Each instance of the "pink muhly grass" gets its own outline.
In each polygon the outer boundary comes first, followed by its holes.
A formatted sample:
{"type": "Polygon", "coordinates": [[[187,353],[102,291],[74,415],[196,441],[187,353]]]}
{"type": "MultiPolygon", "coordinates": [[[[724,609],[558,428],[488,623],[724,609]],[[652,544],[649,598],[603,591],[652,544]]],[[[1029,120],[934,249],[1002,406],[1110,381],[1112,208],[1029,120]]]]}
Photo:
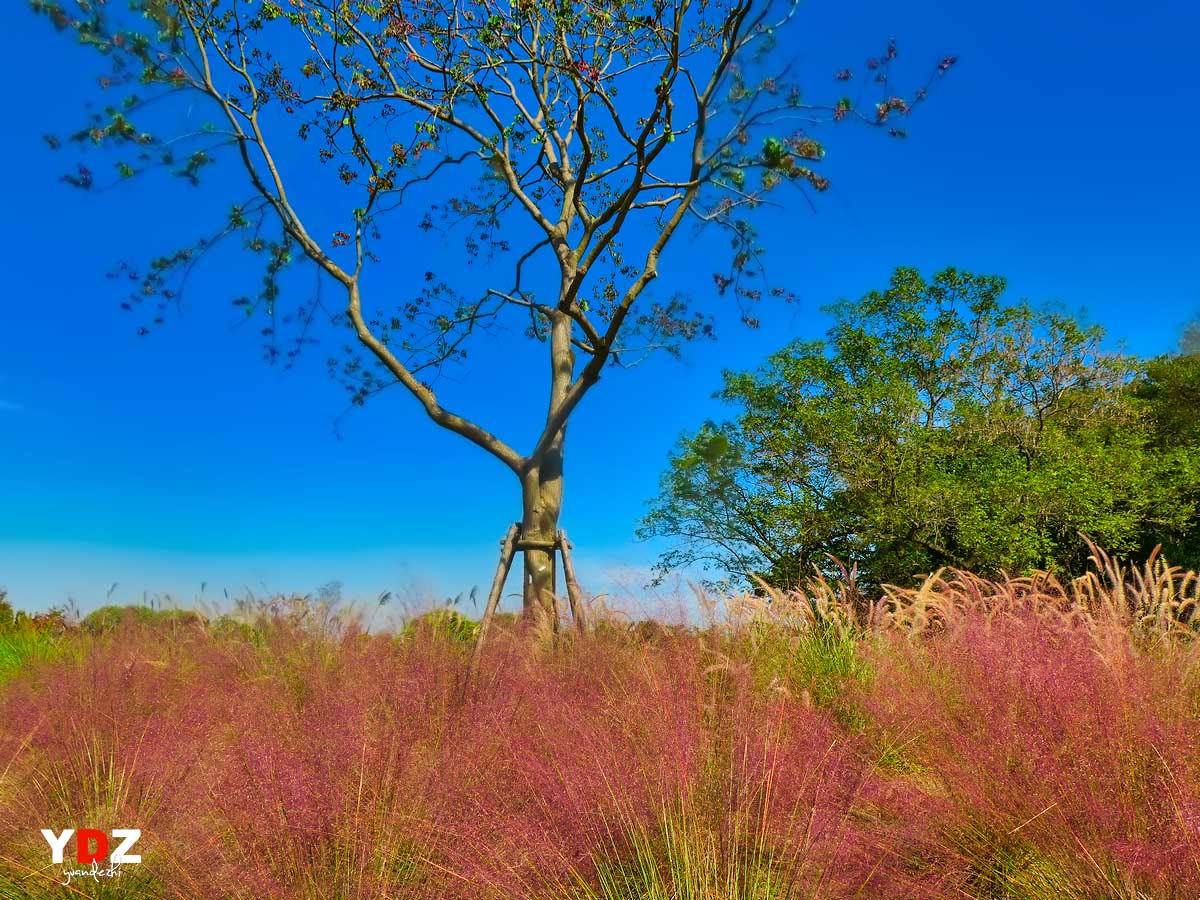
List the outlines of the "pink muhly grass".
{"type": "Polygon", "coordinates": [[[0,843],[20,848],[18,863],[45,868],[47,853],[40,827],[140,827],[144,832],[142,872],[152,872],[161,882],[160,896],[187,898],[373,898],[412,889],[423,879],[419,824],[436,764],[445,698],[459,692],[460,659],[434,643],[398,645],[390,639],[348,633],[341,642],[321,642],[285,624],[267,626],[263,647],[197,633],[167,643],[152,628],[125,629],[99,645],[77,665],[60,667],[24,684],[9,686],[0,699],[0,759],[15,758],[0,791],[0,843]]]}
{"type": "Polygon", "coordinates": [[[534,896],[548,884],[562,882],[572,871],[588,869],[598,841],[603,841],[615,816],[643,822],[653,817],[665,798],[678,794],[697,763],[701,743],[696,665],[687,647],[663,645],[650,649],[623,641],[588,638],[550,656],[532,656],[514,643],[487,655],[477,694],[454,742],[438,823],[449,851],[448,864],[462,884],[461,896],[534,896]]]}
{"type": "Polygon", "coordinates": [[[228,725],[213,734],[192,803],[205,814],[204,830],[214,839],[206,849],[206,868],[222,873],[225,884],[253,887],[245,896],[273,898],[416,896],[424,877],[426,816],[441,770],[442,736],[448,729],[445,719],[461,689],[462,660],[443,645],[431,642],[397,644],[387,637],[368,638],[352,632],[332,646],[314,644],[301,632],[271,635],[279,644],[226,695],[228,725]]]}
{"type": "Polygon", "coordinates": [[[171,831],[185,814],[174,801],[174,788],[192,776],[204,738],[219,712],[180,674],[193,671],[179,645],[154,644],[146,631],[122,630],[93,646],[82,658],[38,669],[30,679],[13,681],[0,696],[0,760],[10,760],[0,782],[0,848],[0,862],[32,877],[27,886],[31,892],[55,882],[44,871],[49,852],[39,829],[142,827],[148,836],[140,848],[148,870],[168,863],[169,853],[156,835],[171,831]]]}
{"type": "Polygon", "coordinates": [[[1176,634],[1152,644],[1116,617],[1100,618],[1068,608],[1061,592],[1042,605],[1032,582],[999,603],[986,583],[971,582],[973,594],[958,604],[931,590],[897,613],[823,638],[813,622],[752,621],[752,632],[605,628],[550,644],[501,627],[469,681],[469,646],[459,634],[417,628],[401,637],[373,636],[293,610],[244,629],[124,627],[85,644],[80,655],[32,669],[0,688],[0,892],[16,885],[38,900],[49,887],[42,827],[141,827],[145,861],[121,897],[183,900],[434,900],[780,900],[862,898],[1069,900],[1098,897],[1178,898],[1200,895],[1200,730],[1200,648],[1176,634]]]}
{"type": "Polygon", "coordinates": [[[1028,896],[1069,897],[1139,890],[1163,897],[1193,896],[1200,892],[1200,853],[1197,849],[1195,810],[1200,809],[1200,731],[1196,726],[1196,693],[1181,684],[1178,667],[1135,647],[1127,633],[1109,634],[1103,625],[1029,609],[988,616],[980,609],[948,617],[943,628],[917,641],[893,635],[872,659],[877,674],[865,703],[917,781],[928,786],[942,807],[928,852],[939,869],[956,874],[967,894],[984,889],[1013,891],[1021,877],[1041,885],[1028,896]]]}
{"type": "Polygon", "coordinates": [[[829,897],[916,898],[936,895],[937,879],[911,877],[906,870],[910,826],[905,822],[923,811],[921,799],[908,785],[894,784],[879,776],[861,739],[846,732],[828,712],[813,709],[786,696],[763,697],[741,691],[731,709],[732,723],[729,760],[719,779],[725,796],[720,815],[733,824],[748,812],[760,822],[759,852],[768,851],[794,892],[780,897],[829,897]]]}
{"type": "Polygon", "coordinates": [[[743,664],[726,659],[715,662],[699,637],[680,637],[647,644],[589,638],[548,659],[493,655],[483,678],[490,685],[459,747],[460,759],[450,768],[461,777],[458,790],[446,796],[439,825],[452,849],[447,862],[462,884],[461,897],[532,898],[590,897],[605,900],[639,897],[690,900],[740,900],[744,897],[927,897],[936,879],[908,877],[888,826],[905,813],[906,791],[897,792],[876,776],[858,741],[842,732],[832,718],[785,695],[762,696],[743,664]]]}

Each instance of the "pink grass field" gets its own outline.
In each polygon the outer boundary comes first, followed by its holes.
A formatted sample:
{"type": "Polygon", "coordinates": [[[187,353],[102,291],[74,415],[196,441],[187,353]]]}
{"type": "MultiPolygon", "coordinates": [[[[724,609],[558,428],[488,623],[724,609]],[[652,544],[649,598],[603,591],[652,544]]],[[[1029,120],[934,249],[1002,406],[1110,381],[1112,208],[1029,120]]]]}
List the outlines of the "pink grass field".
{"type": "Polygon", "coordinates": [[[433,621],[398,634],[367,635],[349,618],[265,615],[249,625],[180,620],[61,635],[62,653],[27,666],[0,687],[0,897],[227,898],[593,898],[641,900],[782,900],[786,898],[990,898],[1020,900],[1200,897],[1200,653],[1189,626],[1196,581],[1156,560],[1140,572],[1124,572],[1103,558],[1098,574],[1065,586],[1047,577],[991,583],[953,572],[863,610],[842,588],[818,581],[803,595],[731,599],[703,628],[630,628],[611,617],[588,633],[549,640],[508,627],[490,639],[477,676],[469,677],[470,643],[433,621]],[[63,881],[39,829],[140,827],[142,860],[112,879],[63,881]]]}

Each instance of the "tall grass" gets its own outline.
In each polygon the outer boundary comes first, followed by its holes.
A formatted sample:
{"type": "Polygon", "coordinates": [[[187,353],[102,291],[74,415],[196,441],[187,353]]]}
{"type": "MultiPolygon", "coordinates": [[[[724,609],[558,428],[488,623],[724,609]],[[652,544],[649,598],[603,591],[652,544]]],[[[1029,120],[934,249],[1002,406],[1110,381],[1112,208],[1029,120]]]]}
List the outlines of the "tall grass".
{"type": "Polygon", "coordinates": [[[8,601],[6,591],[0,587],[0,683],[17,674],[40,663],[55,660],[65,653],[77,651],[79,647],[78,642],[63,640],[68,618],[63,610],[55,609],[49,612],[32,616],[16,612],[8,601]]]}
{"type": "Polygon", "coordinates": [[[60,643],[52,635],[41,629],[24,626],[0,632],[0,682],[5,681],[34,664],[55,659],[59,656],[60,643]]]}
{"type": "Polygon", "coordinates": [[[352,620],[299,601],[270,603],[237,621],[111,616],[90,634],[63,634],[70,652],[30,664],[0,687],[0,898],[92,897],[287,900],[406,898],[526,900],[782,900],[860,898],[1015,900],[1200,897],[1200,655],[1190,627],[1196,581],[1156,559],[1134,574],[1097,554],[1097,574],[1066,585],[1045,576],[991,583],[951,571],[865,606],[850,583],[814,582],[798,594],[706,600],[708,623],[698,628],[626,627],[615,621],[551,644],[503,623],[472,678],[470,622],[438,618],[392,634],[368,634],[352,620]],[[38,829],[141,827],[143,861],[111,882],[62,885],[38,829]]]}

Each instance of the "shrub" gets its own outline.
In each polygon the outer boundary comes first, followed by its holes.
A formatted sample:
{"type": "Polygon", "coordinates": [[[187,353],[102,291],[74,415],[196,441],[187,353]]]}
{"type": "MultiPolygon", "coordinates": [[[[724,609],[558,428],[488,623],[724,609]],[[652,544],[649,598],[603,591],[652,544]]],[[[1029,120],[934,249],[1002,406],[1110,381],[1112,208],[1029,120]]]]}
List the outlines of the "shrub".
{"type": "Polygon", "coordinates": [[[401,633],[402,638],[414,638],[434,636],[458,644],[473,645],[479,634],[480,622],[470,618],[457,610],[447,607],[438,607],[415,618],[406,624],[401,633]]]}
{"type": "Polygon", "coordinates": [[[82,627],[93,633],[98,633],[131,624],[147,626],[183,626],[204,623],[204,616],[198,612],[173,609],[157,609],[144,605],[108,605],[99,608],[86,616],[82,621],[82,627]]]}
{"type": "Polygon", "coordinates": [[[69,628],[65,611],[60,608],[53,608],[44,613],[30,615],[22,611],[15,611],[4,590],[0,588],[0,683],[11,678],[27,667],[54,660],[72,649],[70,642],[63,639],[69,628]]]}

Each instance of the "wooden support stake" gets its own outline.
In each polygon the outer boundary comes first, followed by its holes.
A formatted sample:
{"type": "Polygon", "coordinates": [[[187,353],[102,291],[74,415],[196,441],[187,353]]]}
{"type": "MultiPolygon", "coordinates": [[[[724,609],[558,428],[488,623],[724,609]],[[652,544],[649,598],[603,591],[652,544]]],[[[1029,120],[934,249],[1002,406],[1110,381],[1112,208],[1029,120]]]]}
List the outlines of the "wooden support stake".
{"type": "Polygon", "coordinates": [[[477,671],[481,658],[484,641],[491,625],[502,594],[504,585],[512,565],[520,532],[519,523],[513,523],[501,543],[500,558],[497,570],[488,597],[472,657],[470,672],[473,679],[477,671]]]}
{"type": "Polygon", "coordinates": [[[586,629],[585,615],[583,609],[580,585],[577,580],[570,549],[571,547],[565,531],[559,530],[558,535],[559,550],[561,555],[567,594],[573,620],[577,631],[582,634],[586,629]]]}

